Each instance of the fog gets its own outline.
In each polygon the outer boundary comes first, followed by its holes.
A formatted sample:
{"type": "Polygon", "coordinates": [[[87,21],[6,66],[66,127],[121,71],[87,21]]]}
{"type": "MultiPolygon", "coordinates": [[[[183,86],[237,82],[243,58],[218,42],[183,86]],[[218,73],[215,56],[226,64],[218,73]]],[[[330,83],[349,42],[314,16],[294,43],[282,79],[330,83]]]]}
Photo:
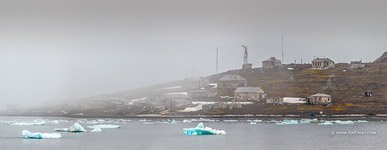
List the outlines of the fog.
{"type": "Polygon", "coordinates": [[[285,63],[291,63],[295,60],[309,62],[316,56],[326,56],[337,62],[347,63],[352,60],[373,61],[387,49],[387,1],[383,0],[291,0],[133,0],[0,0],[0,106],[5,104],[38,105],[49,102],[55,102],[124,90],[193,77],[210,75],[215,73],[216,48],[219,47],[219,70],[224,71],[241,68],[243,54],[241,44],[248,45],[249,51],[249,60],[255,68],[261,66],[261,61],[272,56],[281,57],[281,36],[284,36],[285,63]]]}

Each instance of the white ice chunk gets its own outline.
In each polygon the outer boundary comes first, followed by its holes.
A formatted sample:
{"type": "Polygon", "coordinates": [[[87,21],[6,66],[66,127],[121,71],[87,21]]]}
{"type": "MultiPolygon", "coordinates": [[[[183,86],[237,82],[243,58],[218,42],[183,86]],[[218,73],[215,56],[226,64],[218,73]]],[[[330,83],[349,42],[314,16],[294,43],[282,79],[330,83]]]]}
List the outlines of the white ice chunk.
{"type": "Polygon", "coordinates": [[[102,132],[102,129],[98,127],[96,127],[94,128],[89,132],[102,132]]]}
{"type": "Polygon", "coordinates": [[[14,122],[8,122],[9,125],[26,126],[30,126],[45,125],[46,123],[46,121],[42,120],[32,120],[34,121],[30,121],[14,122]]]}
{"type": "Polygon", "coordinates": [[[350,121],[346,121],[337,120],[333,121],[324,121],[318,124],[321,125],[330,125],[339,124],[344,125],[353,124],[356,122],[350,121]]]}
{"type": "Polygon", "coordinates": [[[22,136],[27,139],[55,139],[60,138],[62,137],[60,133],[41,133],[37,132],[35,133],[31,133],[31,132],[27,130],[23,130],[22,132],[22,136]]]}
{"type": "Polygon", "coordinates": [[[107,129],[120,128],[120,126],[119,125],[105,124],[97,124],[99,125],[88,126],[88,128],[95,129],[93,128],[107,129]]]}
{"type": "Polygon", "coordinates": [[[78,123],[74,123],[73,125],[68,128],[62,128],[54,129],[55,131],[60,132],[88,132],[78,123]]]}

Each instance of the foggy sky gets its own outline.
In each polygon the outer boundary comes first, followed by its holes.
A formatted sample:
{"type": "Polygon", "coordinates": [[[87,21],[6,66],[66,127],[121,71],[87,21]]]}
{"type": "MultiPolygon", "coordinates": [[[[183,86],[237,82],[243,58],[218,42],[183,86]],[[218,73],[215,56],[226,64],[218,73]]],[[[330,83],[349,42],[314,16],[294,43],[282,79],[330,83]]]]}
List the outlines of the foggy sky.
{"type": "Polygon", "coordinates": [[[197,76],[205,76],[215,73],[215,51],[217,46],[220,51],[220,71],[240,68],[243,55],[241,45],[249,45],[249,60],[256,68],[261,65],[261,61],[272,56],[281,57],[281,36],[285,37],[285,63],[298,61],[310,62],[314,56],[326,56],[337,62],[347,62],[354,60],[373,61],[387,49],[387,0],[382,0],[0,0],[0,106],[9,103],[18,103],[26,105],[33,105],[61,100],[73,99],[139,87],[197,76]]]}

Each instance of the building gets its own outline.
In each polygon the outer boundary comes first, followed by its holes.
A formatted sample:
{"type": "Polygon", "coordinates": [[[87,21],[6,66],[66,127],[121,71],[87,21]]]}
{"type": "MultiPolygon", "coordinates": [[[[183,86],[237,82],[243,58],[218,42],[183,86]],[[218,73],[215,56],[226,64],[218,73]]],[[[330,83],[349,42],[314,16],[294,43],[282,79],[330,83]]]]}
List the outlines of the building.
{"type": "Polygon", "coordinates": [[[201,78],[195,78],[184,80],[182,85],[184,89],[188,90],[199,89],[207,87],[209,83],[205,78],[199,77],[201,78]]]}
{"type": "Polygon", "coordinates": [[[276,57],[272,57],[267,60],[263,61],[262,62],[262,68],[267,69],[277,68],[281,67],[281,61],[275,58],[276,57]]]}
{"type": "Polygon", "coordinates": [[[307,103],[313,105],[317,105],[321,104],[324,105],[328,105],[332,103],[332,98],[331,96],[326,94],[319,93],[317,94],[312,95],[307,98],[307,103]]]}
{"type": "Polygon", "coordinates": [[[351,61],[350,64],[350,69],[361,68],[365,67],[365,64],[362,63],[362,61],[351,61]]]}
{"type": "Polygon", "coordinates": [[[203,100],[210,99],[216,97],[217,93],[213,91],[206,89],[194,89],[196,90],[192,90],[188,91],[188,95],[191,99],[198,100],[203,100]]]}
{"type": "Polygon", "coordinates": [[[238,87],[234,92],[234,100],[237,101],[243,101],[254,100],[259,101],[265,98],[266,96],[266,95],[262,89],[261,87],[238,87]]]}
{"type": "Polygon", "coordinates": [[[317,58],[313,60],[312,63],[312,69],[316,69],[320,70],[325,69],[334,68],[335,66],[334,60],[333,62],[331,59],[327,58],[317,58]]]}
{"type": "Polygon", "coordinates": [[[246,79],[238,75],[226,75],[222,77],[218,80],[217,86],[218,90],[218,95],[219,97],[224,96],[234,96],[234,91],[239,87],[246,87],[247,83],[246,79]]]}
{"type": "Polygon", "coordinates": [[[266,98],[266,104],[279,105],[283,105],[284,104],[283,99],[284,98],[266,98]]]}

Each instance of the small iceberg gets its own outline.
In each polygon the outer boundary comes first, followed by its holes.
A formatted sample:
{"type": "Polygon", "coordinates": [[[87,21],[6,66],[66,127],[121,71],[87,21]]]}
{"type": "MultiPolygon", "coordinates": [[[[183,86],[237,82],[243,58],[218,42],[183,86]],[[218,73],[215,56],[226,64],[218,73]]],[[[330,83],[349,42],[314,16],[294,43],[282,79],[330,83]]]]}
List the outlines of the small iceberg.
{"type": "Polygon", "coordinates": [[[23,138],[28,139],[57,139],[62,137],[60,133],[41,133],[37,132],[35,133],[31,133],[31,132],[27,130],[23,130],[22,133],[23,138]]]}
{"type": "Polygon", "coordinates": [[[95,128],[106,129],[120,128],[120,126],[119,125],[105,124],[100,124],[98,125],[88,126],[88,128],[95,129],[95,128]]]}
{"type": "Polygon", "coordinates": [[[209,127],[205,127],[203,123],[202,122],[200,123],[194,128],[184,128],[183,131],[185,135],[224,135],[227,133],[223,130],[216,130],[209,127]]]}
{"type": "Polygon", "coordinates": [[[193,121],[186,119],[185,120],[184,118],[183,123],[191,123],[193,121]]]}
{"type": "Polygon", "coordinates": [[[251,121],[250,124],[252,125],[256,125],[258,123],[256,122],[251,121]]]}
{"type": "Polygon", "coordinates": [[[60,132],[88,132],[78,123],[74,123],[71,127],[67,128],[62,128],[54,129],[55,131],[60,132]]]}
{"type": "Polygon", "coordinates": [[[89,132],[102,132],[102,129],[98,127],[96,127],[94,128],[89,132]]]}
{"type": "Polygon", "coordinates": [[[359,121],[355,121],[355,123],[367,123],[369,121],[363,120],[357,120],[359,121]]]}
{"type": "Polygon", "coordinates": [[[278,125],[294,125],[301,124],[296,120],[284,120],[280,122],[275,123],[278,125]]]}

